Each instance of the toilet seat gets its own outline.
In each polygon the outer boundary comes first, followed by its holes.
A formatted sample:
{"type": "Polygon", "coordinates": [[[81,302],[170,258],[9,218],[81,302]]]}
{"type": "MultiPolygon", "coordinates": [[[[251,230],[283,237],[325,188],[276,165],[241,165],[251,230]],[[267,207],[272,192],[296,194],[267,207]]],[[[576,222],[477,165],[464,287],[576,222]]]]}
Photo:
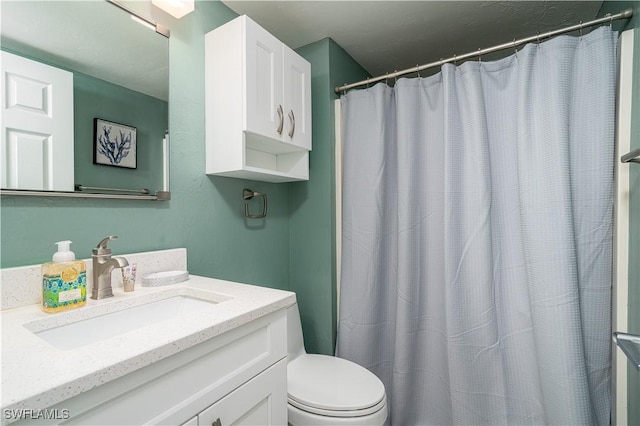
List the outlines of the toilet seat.
{"type": "Polygon", "coordinates": [[[301,410],[322,416],[335,417],[356,417],[369,415],[382,409],[386,404],[385,391],[384,386],[378,377],[363,367],[345,359],[323,355],[304,354],[288,363],[288,400],[290,404],[301,410]]]}
{"type": "Polygon", "coordinates": [[[360,410],[342,411],[321,409],[316,407],[304,405],[288,397],[288,403],[293,406],[303,411],[326,417],[343,417],[348,418],[366,416],[380,411],[386,404],[386,398],[384,398],[379,402],[376,405],[360,410]]]}

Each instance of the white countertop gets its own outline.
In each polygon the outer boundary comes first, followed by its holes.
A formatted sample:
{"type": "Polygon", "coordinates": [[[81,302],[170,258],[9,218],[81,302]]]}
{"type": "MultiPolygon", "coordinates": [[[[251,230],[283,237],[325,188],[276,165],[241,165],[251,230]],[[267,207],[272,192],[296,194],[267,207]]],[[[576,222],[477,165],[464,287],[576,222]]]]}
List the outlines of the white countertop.
{"type": "MultiPolygon", "coordinates": [[[[1,366],[1,409],[43,409],[125,375],[254,320],[291,305],[295,302],[295,293],[191,275],[187,282],[163,287],[142,287],[137,284],[134,292],[126,293],[120,288],[114,288],[114,297],[101,300],[88,299],[85,307],[60,313],[48,314],[41,311],[39,304],[5,310],[0,313],[2,331],[1,366]],[[209,307],[183,315],[177,320],[165,320],[71,350],[56,349],[32,332],[121,310],[125,306],[133,306],[180,295],[193,296],[218,302],[209,307]]],[[[93,333],[87,326],[86,333],[93,333]]]]}

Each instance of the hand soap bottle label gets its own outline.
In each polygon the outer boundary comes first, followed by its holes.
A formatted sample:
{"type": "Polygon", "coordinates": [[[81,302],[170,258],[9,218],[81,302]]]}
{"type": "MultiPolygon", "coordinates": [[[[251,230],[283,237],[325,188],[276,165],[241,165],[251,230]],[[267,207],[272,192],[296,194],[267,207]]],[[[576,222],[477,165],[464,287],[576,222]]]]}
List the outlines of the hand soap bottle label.
{"type": "Polygon", "coordinates": [[[43,303],[46,308],[54,308],[82,303],[86,302],[86,271],[79,272],[73,268],[67,268],[60,273],[62,274],[53,276],[43,275],[43,303]]]}

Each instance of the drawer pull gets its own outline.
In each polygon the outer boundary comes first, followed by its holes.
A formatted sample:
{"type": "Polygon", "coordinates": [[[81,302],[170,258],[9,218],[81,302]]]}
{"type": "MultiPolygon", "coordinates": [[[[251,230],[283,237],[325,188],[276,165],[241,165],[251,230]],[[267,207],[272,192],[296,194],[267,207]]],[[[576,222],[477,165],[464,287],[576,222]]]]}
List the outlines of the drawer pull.
{"type": "Polygon", "coordinates": [[[293,137],[295,130],[295,118],[294,114],[292,110],[291,109],[288,116],[291,122],[291,129],[288,135],[289,135],[290,138],[294,138],[293,137]]]}
{"type": "Polygon", "coordinates": [[[280,135],[282,135],[283,127],[284,123],[284,119],[283,110],[281,105],[278,105],[277,112],[279,116],[279,120],[280,120],[279,126],[277,129],[277,133],[280,135]]]}

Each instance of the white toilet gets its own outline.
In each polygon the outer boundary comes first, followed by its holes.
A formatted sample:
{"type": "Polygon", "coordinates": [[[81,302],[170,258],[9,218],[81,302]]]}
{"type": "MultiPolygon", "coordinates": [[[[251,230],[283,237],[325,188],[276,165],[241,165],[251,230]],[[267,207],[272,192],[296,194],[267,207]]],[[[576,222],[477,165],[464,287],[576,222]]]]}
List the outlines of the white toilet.
{"type": "Polygon", "coordinates": [[[288,326],[288,364],[287,368],[288,414],[288,423],[295,426],[316,425],[321,426],[360,425],[375,426],[384,424],[387,417],[386,395],[384,386],[378,377],[363,367],[350,361],[332,356],[307,354],[304,347],[300,317],[297,303],[288,308],[287,316],[288,326]]]}

